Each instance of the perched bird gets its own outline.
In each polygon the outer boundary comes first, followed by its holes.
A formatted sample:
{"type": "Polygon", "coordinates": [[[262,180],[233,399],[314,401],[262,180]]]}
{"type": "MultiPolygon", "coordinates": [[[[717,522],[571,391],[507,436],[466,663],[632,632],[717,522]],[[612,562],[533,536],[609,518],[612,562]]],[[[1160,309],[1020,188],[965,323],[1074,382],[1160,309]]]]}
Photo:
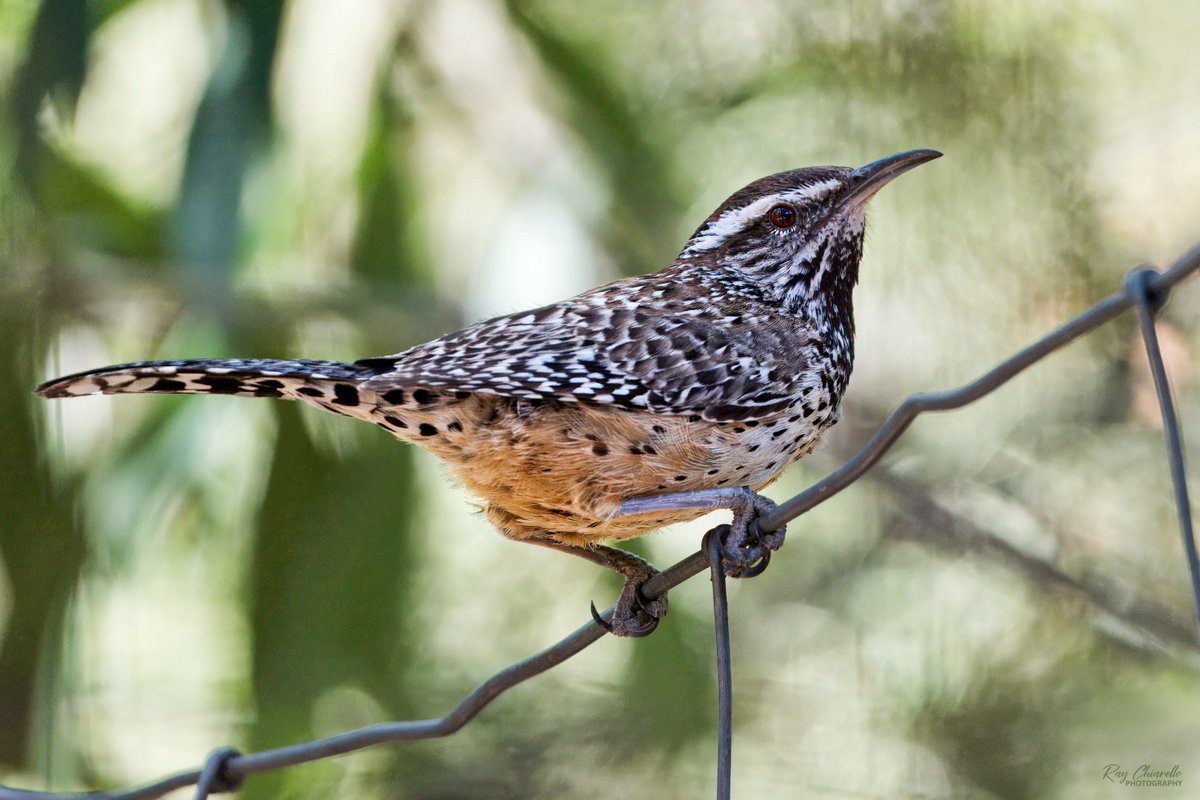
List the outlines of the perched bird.
{"type": "Polygon", "coordinates": [[[45,398],[128,393],[199,393],[292,399],[374,423],[398,438],[415,443],[444,460],[453,476],[485,503],[487,517],[505,536],[579,555],[621,573],[626,579],[609,629],[619,635],[643,635],[666,613],[666,596],[647,600],[638,589],[656,571],[643,559],[600,542],[628,538],[723,507],[735,509],[736,544],[725,555],[743,565],[782,544],[783,531],[751,536],[750,520],[774,505],[754,493],[815,447],[822,433],[836,422],[855,353],[852,299],[862,253],[866,204],[884,184],[941,153],[916,149],[885,158],[858,169],[830,166],[797,169],[761,178],[732,195],[693,234],[674,263],[657,273],[617,281],[552,305],[488,320],[394,355],[353,362],[225,359],[141,362],[106,367],[46,382],[35,391],[45,398]]]}

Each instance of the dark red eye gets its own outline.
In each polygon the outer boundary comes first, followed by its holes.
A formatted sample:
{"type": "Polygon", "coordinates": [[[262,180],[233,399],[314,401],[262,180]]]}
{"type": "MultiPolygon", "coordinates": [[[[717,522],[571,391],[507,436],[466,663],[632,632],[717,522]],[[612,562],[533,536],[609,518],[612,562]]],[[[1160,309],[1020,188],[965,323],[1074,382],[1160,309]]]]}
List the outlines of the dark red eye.
{"type": "Polygon", "coordinates": [[[768,214],[768,218],[772,225],[780,229],[786,229],[791,227],[795,224],[797,216],[795,210],[791,207],[787,205],[779,205],[772,208],[768,214]]]}

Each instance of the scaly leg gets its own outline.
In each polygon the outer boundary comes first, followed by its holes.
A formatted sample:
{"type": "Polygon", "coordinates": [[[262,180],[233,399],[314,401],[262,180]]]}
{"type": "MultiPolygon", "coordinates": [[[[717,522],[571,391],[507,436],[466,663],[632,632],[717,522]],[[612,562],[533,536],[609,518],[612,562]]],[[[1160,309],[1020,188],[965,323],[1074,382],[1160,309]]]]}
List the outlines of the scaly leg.
{"type": "Polygon", "coordinates": [[[724,543],[723,556],[737,570],[744,569],[758,562],[770,551],[778,550],[783,544],[786,527],[767,533],[760,531],[756,523],[757,518],[772,511],[777,506],[773,501],[752,491],[749,487],[704,489],[630,498],[622,502],[616,515],[620,517],[683,509],[731,509],[734,514],[731,534],[724,543]]]}
{"type": "Polygon", "coordinates": [[[651,600],[642,595],[641,588],[645,582],[660,572],[638,555],[612,547],[601,545],[573,545],[562,542],[548,535],[534,535],[520,540],[588,559],[594,563],[618,572],[624,576],[624,584],[618,599],[611,622],[606,624],[610,632],[618,636],[637,637],[648,635],[656,628],[660,619],[666,615],[668,604],[666,593],[651,600]]]}

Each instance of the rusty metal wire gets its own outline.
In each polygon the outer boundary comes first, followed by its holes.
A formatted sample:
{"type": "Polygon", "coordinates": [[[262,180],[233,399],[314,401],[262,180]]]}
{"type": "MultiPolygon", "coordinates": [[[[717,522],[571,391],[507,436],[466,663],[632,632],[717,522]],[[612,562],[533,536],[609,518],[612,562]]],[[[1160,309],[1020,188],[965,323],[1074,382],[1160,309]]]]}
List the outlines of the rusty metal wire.
{"type": "MultiPolygon", "coordinates": [[[[1152,317],[1175,285],[1200,269],[1200,245],[1196,245],[1162,273],[1144,267],[1131,272],[1121,291],[1104,299],[971,382],[956,389],[911,395],[891,414],[867,444],[838,469],[757,521],[760,528],[770,532],[805,513],[857,481],[886,454],[912,422],[922,413],[958,409],[992,392],[1028,367],[1132,308],[1136,308],[1160,403],[1175,500],[1192,583],[1196,612],[1200,620],[1200,563],[1195,542],[1185,475],[1181,435],[1152,317]]],[[[449,736],[463,727],[503,692],[567,660],[604,636],[606,631],[592,620],[552,646],[489,677],[442,718],[382,723],[312,741],[246,755],[227,747],[212,752],[201,769],[181,772],[140,787],[112,792],[56,793],[0,787],[0,800],[153,800],[177,789],[196,786],[196,799],[203,800],[213,793],[233,791],[246,776],[347,753],[384,743],[449,736]]],[[[713,570],[719,684],[718,798],[730,797],[732,706],[727,609],[722,570],[713,570]]],[[[711,567],[717,557],[712,552],[719,538],[719,529],[710,532],[704,547],[648,581],[642,592],[651,599],[711,567]]],[[[612,607],[600,616],[611,619],[612,607]]],[[[1048,564],[1037,569],[1055,571],[1048,564]]]]}

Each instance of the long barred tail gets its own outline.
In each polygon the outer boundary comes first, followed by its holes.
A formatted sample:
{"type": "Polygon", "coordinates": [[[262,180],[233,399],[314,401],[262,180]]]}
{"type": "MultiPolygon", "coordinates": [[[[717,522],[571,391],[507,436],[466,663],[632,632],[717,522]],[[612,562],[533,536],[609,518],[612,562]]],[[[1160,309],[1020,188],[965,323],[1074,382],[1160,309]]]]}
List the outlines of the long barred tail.
{"type": "Polygon", "coordinates": [[[38,386],[34,393],[45,398],[62,398],[98,394],[142,393],[209,394],[299,399],[336,411],[358,405],[357,384],[379,373],[378,367],[330,361],[249,359],[208,359],[194,360],[140,362],[104,367],[52,380],[38,386]]]}

